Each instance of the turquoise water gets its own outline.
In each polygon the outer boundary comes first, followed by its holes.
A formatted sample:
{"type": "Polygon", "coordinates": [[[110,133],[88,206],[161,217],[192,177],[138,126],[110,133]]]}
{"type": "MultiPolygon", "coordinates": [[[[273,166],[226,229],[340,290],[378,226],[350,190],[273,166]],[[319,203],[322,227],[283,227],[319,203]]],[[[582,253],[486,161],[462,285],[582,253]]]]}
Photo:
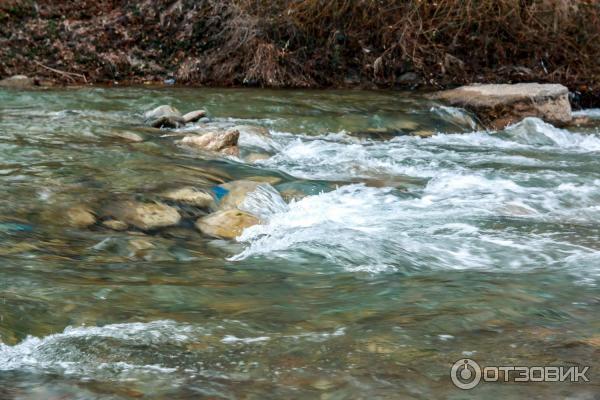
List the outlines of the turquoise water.
{"type": "MultiPolygon", "coordinates": [[[[187,399],[522,398],[591,398],[599,392],[600,312],[600,124],[564,130],[532,118],[499,132],[485,133],[467,113],[427,101],[417,94],[397,92],[150,89],[81,89],[24,92],[0,91],[0,345],[0,399],[187,399]],[[150,198],[168,189],[191,185],[203,189],[237,179],[269,181],[274,190],[250,204],[263,221],[232,242],[205,237],[188,223],[151,233],[136,231],[117,232],[101,227],[75,228],[65,223],[65,210],[83,204],[96,211],[115,199],[150,198]],[[239,158],[196,152],[176,144],[183,131],[159,131],[143,128],[141,113],[161,104],[172,104],[183,112],[206,107],[213,126],[257,125],[269,128],[270,138],[242,131],[239,158]],[[590,384],[483,384],[468,392],[453,387],[448,374],[453,363],[467,356],[484,365],[591,365],[590,384]],[[123,140],[123,133],[140,135],[142,142],[123,140]],[[252,152],[268,158],[250,163],[252,152]]],[[[596,110],[583,113],[597,118],[596,110]]]]}

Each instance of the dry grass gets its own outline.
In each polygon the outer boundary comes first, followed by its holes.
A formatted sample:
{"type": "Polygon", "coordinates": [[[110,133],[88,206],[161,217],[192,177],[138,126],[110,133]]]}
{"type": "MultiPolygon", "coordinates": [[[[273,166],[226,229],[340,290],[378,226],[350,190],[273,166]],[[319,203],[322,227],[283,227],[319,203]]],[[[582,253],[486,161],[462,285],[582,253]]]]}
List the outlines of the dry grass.
{"type": "MultiPolygon", "coordinates": [[[[426,83],[469,82],[488,74],[497,75],[499,80],[514,79],[534,79],[546,81],[581,82],[598,81],[600,45],[600,2],[591,0],[440,0],[436,1],[346,0],[321,1],[317,0],[290,1],[237,0],[236,4],[250,15],[270,15],[259,21],[264,40],[269,41],[283,51],[283,59],[278,59],[278,68],[286,69],[286,59],[293,59],[307,66],[304,81],[330,84],[336,72],[357,74],[364,79],[385,85],[393,85],[404,72],[413,71],[420,73],[426,83]]],[[[287,76],[277,72],[276,76],[287,76]]]]}
{"type": "Polygon", "coordinates": [[[600,0],[439,0],[435,1],[377,0],[159,0],[50,1],[13,0],[1,11],[9,16],[7,24],[0,28],[0,45],[16,57],[0,57],[0,75],[35,69],[34,61],[65,69],[67,60],[73,72],[84,72],[96,81],[119,79],[158,79],[174,74],[180,82],[216,85],[255,85],[276,87],[337,86],[350,82],[394,86],[406,72],[418,73],[420,85],[435,86],[480,81],[509,81],[532,80],[565,83],[573,89],[586,85],[593,90],[600,82],[600,0]],[[55,52],[46,49],[51,47],[69,50],[55,52]],[[111,53],[119,54],[117,63],[111,53]]]}

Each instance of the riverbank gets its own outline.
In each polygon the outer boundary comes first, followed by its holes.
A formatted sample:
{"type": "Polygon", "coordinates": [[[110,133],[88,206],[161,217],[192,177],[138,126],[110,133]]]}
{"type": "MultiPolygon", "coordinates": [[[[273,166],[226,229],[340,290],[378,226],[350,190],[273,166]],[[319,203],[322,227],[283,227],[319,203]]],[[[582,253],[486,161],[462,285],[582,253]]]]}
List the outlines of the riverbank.
{"type": "Polygon", "coordinates": [[[199,4],[190,0],[169,0],[82,2],[11,0],[0,4],[0,46],[5,49],[0,56],[0,78],[18,74],[40,77],[58,84],[103,84],[114,85],[159,84],[195,86],[242,86],[316,88],[380,88],[437,89],[476,82],[489,83],[537,82],[560,83],[571,89],[574,107],[597,107],[600,103],[600,66],[596,60],[600,50],[600,4],[586,0],[565,2],[557,0],[531,2],[526,5],[507,0],[470,3],[450,1],[434,6],[429,2],[395,1],[372,2],[366,1],[299,2],[229,1],[206,1],[199,4]]]}

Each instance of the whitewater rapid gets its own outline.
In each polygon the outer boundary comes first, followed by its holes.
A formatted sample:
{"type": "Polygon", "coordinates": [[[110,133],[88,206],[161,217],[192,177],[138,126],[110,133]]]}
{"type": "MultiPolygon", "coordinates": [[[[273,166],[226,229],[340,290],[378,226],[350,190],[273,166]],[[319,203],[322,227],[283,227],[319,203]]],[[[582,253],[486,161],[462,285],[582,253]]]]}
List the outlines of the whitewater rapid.
{"type": "Polygon", "coordinates": [[[240,260],[256,256],[285,258],[298,261],[316,256],[347,270],[372,272],[441,269],[477,269],[507,271],[525,271],[543,267],[580,269],[585,265],[587,274],[598,274],[600,253],[589,239],[598,236],[597,224],[600,220],[600,181],[599,168],[600,136],[592,133],[579,133],[557,128],[538,119],[529,118],[502,131],[492,133],[479,131],[463,134],[438,134],[426,139],[404,136],[387,141],[360,139],[341,133],[316,136],[301,136],[276,132],[271,139],[265,139],[260,147],[273,151],[272,157],[255,163],[262,167],[285,172],[298,179],[335,181],[328,189],[285,205],[275,190],[260,194],[261,199],[246,207],[249,211],[259,213],[264,223],[246,230],[238,240],[247,246],[231,260],[240,260]],[[573,234],[556,228],[569,223],[588,235],[573,234]]]}

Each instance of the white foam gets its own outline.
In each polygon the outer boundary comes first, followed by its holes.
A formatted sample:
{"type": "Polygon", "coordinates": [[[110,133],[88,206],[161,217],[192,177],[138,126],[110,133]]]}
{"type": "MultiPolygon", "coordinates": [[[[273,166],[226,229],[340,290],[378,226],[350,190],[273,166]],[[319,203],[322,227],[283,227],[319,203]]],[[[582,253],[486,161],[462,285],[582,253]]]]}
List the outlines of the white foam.
{"type": "Polygon", "coordinates": [[[229,344],[242,343],[248,344],[253,343],[258,343],[268,341],[270,340],[270,337],[266,336],[256,337],[240,338],[233,335],[227,335],[220,341],[223,343],[229,344]]]}
{"type": "Polygon", "coordinates": [[[485,221],[503,216],[551,221],[568,219],[589,222],[589,215],[581,213],[581,209],[587,209],[586,204],[579,204],[565,215],[563,202],[567,200],[560,195],[566,189],[528,188],[506,179],[488,178],[480,175],[446,174],[430,181],[421,194],[399,199],[391,189],[366,187],[362,185],[347,185],[330,192],[304,198],[289,205],[288,209],[269,215],[263,224],[246,229],[238,240],[246,245],[245,249],[231,260],[262,256],[305,260],[320,257],[348,271],[374,273],[399,271],[404,268],[439,269],[501,269],[518,271],[543,265],[565,263],[564,254],[593,254],[595,250],[563,239],[489,227],[485,221]]]}
{"type": "Polygon", "coordinates": [[[575,117],[587,117],[595,119],[600,119],[600,108],[593,108],[591,109],[585,109],[573,112],[572,115],[575,117]]]}
{"type": "Polygon", "coordinates": [[[252,192],[247,195],[242,203],[239,207],[241,210],[246,211],[258,217],[262,220],[268,219],[272,215],[283,212],[288,211],[288,206],[283,199],[277,190],[275,190],[270,184],[261,184],[252,192]]]}
{"type": "Polygon", "coordinates": [[[184,324],[179,324],[173,321],[162,320],[146,323],[128,323],[107,325],[100,327],[67,327],[63,332],[40,338],[30,336],[17,345],[11,346],[0,344],[0,371],[31,369],[46,370],[61,372],[68,375],[93,376],[99,371],[108,370],[119,379],[119,375],[127,374],[133,371],[140,373],[152,372],[159,373],[166,373],[175,371],[175,369],[157,365],[139,365],[127,363],[125,353],[122,360],[116,360],[112,362],[102,362],[94,356],[85,352],[85,348],[105,339],[114,339],[137,346],[142,345],[159,345],[163,343],[180,343],[200,334],[197,328],[184,324]]]}

